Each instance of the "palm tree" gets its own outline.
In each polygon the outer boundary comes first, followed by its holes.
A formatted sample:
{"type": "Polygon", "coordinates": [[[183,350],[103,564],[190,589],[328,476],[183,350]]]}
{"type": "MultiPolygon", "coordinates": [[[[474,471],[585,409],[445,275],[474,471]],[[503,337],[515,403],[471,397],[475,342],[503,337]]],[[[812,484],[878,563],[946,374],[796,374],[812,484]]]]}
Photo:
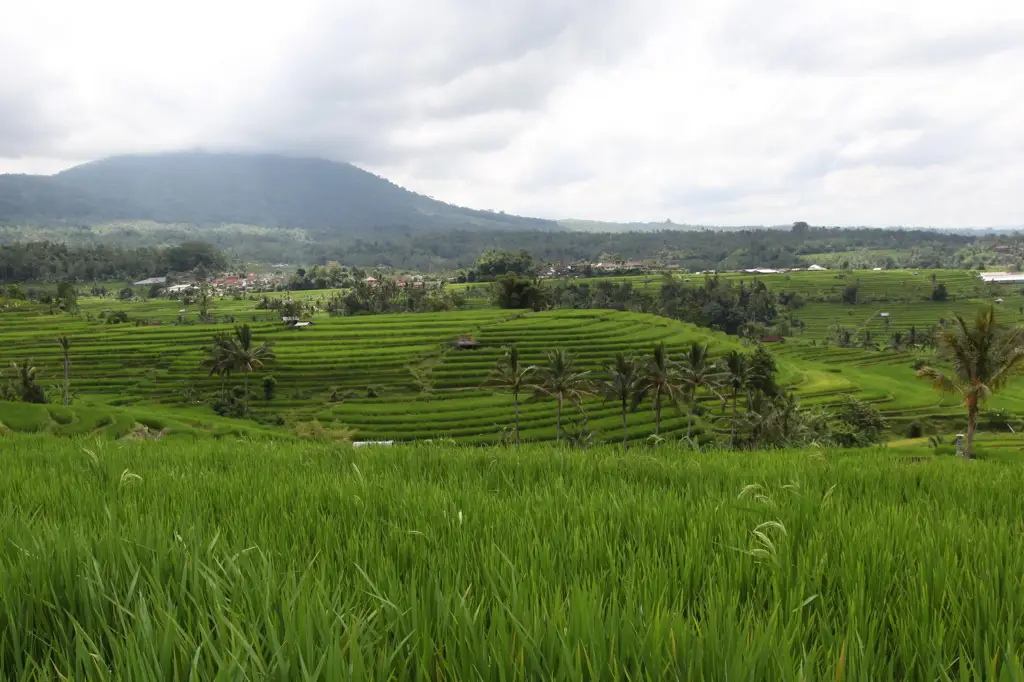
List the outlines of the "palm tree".
{"type": "Polygon", "coordinates": [[[902,349],[904,345],[904,335],[901,331],[896,331],[891,335],[891,339],[888,347],[889,349],[898,351],[902,349]]]}
{"type": "Polygon", "coordinates": [[[688,403],[688,418],[687,439],[691,438],[693,417],[696,406],[697,391],[703,388],[716,393],[722,379],[722,374],[709,358],[707,344],[693,342],[683,358],[681,376],[688,403]]]}
{"type": "Polygon", "coordinates": [[[601,389],[607,399],[619,401],[623,427],[623,448],[628,449],[628,413],[629,407],[641,389],[641,383],[643,378],[641,365],[633,358],[622,353],[617,353],[614,362],[606,366],[607,379],[601,383],[601,389]]]}
{"type": "Polygon", "coordinates": [[[587,378],[588,372],[581,372],[576,369],[574,356],[563,348],[547,352],[547,365],[539,369],[539,381],[535,386],[536,395],[554,397],[556,401],[556,437],[560,441],[562,436],[561,417],[563,406],[566,401],[578,404],[584,396],[593,395],[587,378]]]}
{"type": "Polygon", "coordinates": [[[504,356],[499,361],[489,380],[489,384],[507,388],[512,392],[515,408],[515,435],[516,447],[520,446],[520,434],[519,397],[522,390],[528,386],[528,380],[536,370],[536,366],[521,366],[518,346],[514,344],[505,348],[504,356]]]}
{"type": "Polygon", "coordinates": [[[244,414],[248,415],[248,404],[249,400],[248,387],[249,376],[252,372],[262,370],[265,364],[273,361],[277,358],[268,341],[254,347],[251,328],[247,324],[235,327],[235,336],[230,351],[230,357],[233,368],[245,372],[244,383],[244,414]]]}
{"type": "Polygon", "coordinates": [[[659,343],[654,348],[653,353],[648,359],[642,370],[642,376],[634,400],[634,409],[648,395],[652,395],[652,408],[654,413],[655,429],[655,435],[660,435],[660,425],[663,400],[667,399],[670,404],[678,408],[681,398],[681,387],[679,381],[679,369],[677,364],[670,359],[666,351],[664,343],[659,343]]]}
{"type": "Polygon", "coordinates": [[[221,389],[223,390],[227,379],[230,375],[234,366],[233,353],[234,339],[226,333],[220,332],[213,337],[211,346],[205,350],[207,356],[201,364],[205,367],[209,367],[209,375],[218,375],[221,379],[221,389]]]}
{"type": "Polygon", "coordinates": [[[69,390],[70,384],[70,367],[71,369],[70,353],[71,341],[69,337],[65,335],[61,335],[56,340],[62,350],[64,362],[64,388],[63,392],[64,406],[68,406],[70,401],[70,394],[69,390]]]}
{"type": "Polygon", "coordinates": [[[748,389],[750,369],[747,357],[744,353],[734,350],[728,353],[723,360],[726,371],[726,384],[731,391],[733,421],[730,442],[730,447],[735,447],[736,435],[736,426],[738,415],[738,396],[740,392],[748,389]]]}
{"type": "Polygon", "coordinates": [[[983,402],[1004,386],[1014,374],[1024,369],[1024,329],[1001,327],[997,322],[993,305],[979,310],[973,325],[969,325],[961,315],[956,315],[951,325],[937,333],[939,352],[952,364],[952,373],[948,375],[928,365],[917,372],[917,377],[930,380],[935,388],[943,392],[959,394],[968,412],[968,428],[965,452],[965,458],[972,458],[977,415],[983,402]]]}
{"type": "Polygon", "coordinates": [[[39,371],[32,363],[32,359],[26,359],[20,364],[12,361],[11,365],[14,375],[12,382],[12,390],[19,395],[23,402],[32,403],[45,403],[46,399],[43,390],[36,381],[39,371]]]}

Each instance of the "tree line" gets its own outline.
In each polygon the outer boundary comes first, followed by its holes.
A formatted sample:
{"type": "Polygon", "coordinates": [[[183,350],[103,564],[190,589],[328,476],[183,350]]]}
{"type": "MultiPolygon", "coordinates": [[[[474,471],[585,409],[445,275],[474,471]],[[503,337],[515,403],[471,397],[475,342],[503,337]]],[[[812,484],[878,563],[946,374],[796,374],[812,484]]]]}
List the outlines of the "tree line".
{"type": "Polygon", "coordinates": [[[227,267],[227,260],[223,253],[206,242],[185,242],[171,247],[159,246],[134,248],[130,249],[106,245],[69,245],[65,243],[41,241],[0,245],[0,285],[30,282],[42,283],[112,281],[122,281],[155,276],[164,276],[171,272],[185,272],[199,269],[213,273],[227,267]]]}
{"type": "Polygon", "coordinates": [[[736,335],[756,336],[763,333],[766,327],[782,322],[788,325],[799,325],[792,313],[805,304],[798,294],[783,292],[777,294],[756,278],[749,284],[741,281],[737,284],[714,275],[706,276],[700,286],[689,286],[667,273],[661,277],[661,285],[656,293],[636,289],[631,282],[619,283],[605,280],[592,283],[584,281],[556,281],[551,285],[534,278],[527,278],[511,273],[498,277],[492,284],[492,302],[500,308],[543,310],[554,307],[611,309],[651,313],[736,335]]]}

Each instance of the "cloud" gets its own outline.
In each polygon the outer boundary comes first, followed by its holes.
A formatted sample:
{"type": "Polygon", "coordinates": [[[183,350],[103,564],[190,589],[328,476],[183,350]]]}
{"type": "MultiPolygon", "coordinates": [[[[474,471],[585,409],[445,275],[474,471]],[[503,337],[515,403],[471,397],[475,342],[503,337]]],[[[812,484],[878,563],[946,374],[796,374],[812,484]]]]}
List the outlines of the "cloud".
{"type": "Polygon", "coordinates": [[[49,169],[110,154],[195,147],[315,155],[357,163],[423,193],[456,203],[539,216],[716,223],[783,223],[798,219],[831,224],[1018,224],[1024,207],[1019,191],[1024,169],[1024,4],[1008,0],[976,0],[969,5],[919,0],[826,3],[809,0],[724,0],[716,4],[671,0],[348,0],[166,2],[42,0],[9,8],[0,30],[0,171],[49,169]]]}

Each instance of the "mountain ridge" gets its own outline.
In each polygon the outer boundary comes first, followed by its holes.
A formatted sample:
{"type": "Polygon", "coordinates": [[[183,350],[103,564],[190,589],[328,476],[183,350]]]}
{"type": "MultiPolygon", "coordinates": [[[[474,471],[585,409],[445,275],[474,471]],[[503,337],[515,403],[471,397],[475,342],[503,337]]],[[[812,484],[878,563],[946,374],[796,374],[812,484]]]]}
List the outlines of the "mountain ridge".
{"type": "Polygon", "coordinates": [[[465,229],[483,230],[564,229],[556,221],[516,216],[456,206],[421,195],[353,165],[316,158],[266,154],[221,153],[192,151],[116,156],[79,165],[51,176],[23,175],[0,175],[0,223],[17,221],[39,223],[65,222],[89,224],[115,220],[142,220],[209,225],[235,223],[274,227],[298,227],[334,234],[392,233],[465,229]]]}

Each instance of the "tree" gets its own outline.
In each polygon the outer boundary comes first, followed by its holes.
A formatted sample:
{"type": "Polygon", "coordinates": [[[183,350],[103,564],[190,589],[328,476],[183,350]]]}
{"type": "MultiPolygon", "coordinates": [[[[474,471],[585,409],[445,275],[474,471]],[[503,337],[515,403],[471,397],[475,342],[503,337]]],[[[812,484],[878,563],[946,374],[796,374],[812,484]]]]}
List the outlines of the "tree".
{"type": "Polygon", "coordinates": [[[547,396],[556,399],[556,438],[560,441],[562,437],[561,418],[564,403],[568,401],[578,405],[585,396],[593,394],[585,371],[578,371],[572,354],[563,348],[547,352],[547,364],[538,370],[539,381],[535,386],[536,397],[547,396]]]}
{"type": "Polygon", "coordinates": [[[482,254],[473,266],[477,281],[489,281],[510,273],[522,276],[533,275],[535,267],[533,259],[527,251],[521,250],[515,253],[502,249],[489,249],[482,254]]]}
{"type": "Polygon", "coordinates": [[[63,398],[64,406],[68,406],[70,402],[70,370],[71,366],[70,355],[71,339],[65,335],[61,335],[56,340],[61,349],[63,354],[64,370],[64,377],[63,398]]]}
{"type": "Polygon", "coordinates": [[[274,397],[276,390],[277,381],[271,374],[263,378],[263,387],[264,397],[266,401],[271,401],[274,397]]]}
{"type": "Polygon", "coordinates": [[[960,315],[956,315],[950,326],[937,332],[939,354],[950,363],[952,372],[947,374],[931,366],[922,367],[917,373],[918,378],[930,380],[937,390],[960,395],[968,413],[968,428],[965,451],[966,458],[972,458],[977,416],[981,406],[992,395],[1005,386],[1009,379],[1024,368],[1024,329],[1002,327],[997,323],[994,306],[980,309],[972,325],[960,315]]]}
{"type": "Polygon", "coordinates": [[[724,362],[726,373],[726,383],[731,393],[733,420],[730,439],[730,447],[735,447],[736,441],[736,428],[738,416],[738,396],[740,392],[747,390],[750,378],[750,366],[747,356],[741,352],[734,350],[725,355],[724,362]]]}
{"type": "Polygon", "coordinates": [[[681,365],[681,378],[688,404],[688,417],[687,438],[691,438],[693,417],[696,408],[697,392],[701,389],[705,389],[717,394],[723,375],[711,360],[708,351],[708,345],[704,343],[693,342],[683,357],[681,365]]]}
{"type": "Polygon", "coordinates": [[[606,366],[607,379],[601,383],[601,390],[607,399],[617,401],[620,406],[623,429],[623,448],[628,449],[628,413],[629,407],[641,389],[641,383],[643,378],[640,364],[633,358],[622,353],[617,353],[613,363],[606,366]]]}
{"type": "Polygon", "coordinates": [[[931,300],[937,302],[943,302],[948,300],[948,293],[946,285],[942,282],[938,282],[937,284],[934,284],[931,296],[931,300]]]}
{"type": "Polygon", "coordinates": [[[540,280],[519,277],[511,272],[497,278],[492,285],[492,299],[500,308],[511,309],[530,309],[537,311],[548,308],[548,294],[540,280]]]}
{"type": "Polygon", "coordinates": [[[56,299],[61,309],[69,313],[74,313],[78,311],[77,292],[74,286],[66,282],[58,284],[56,299]]]}
{"type": "Polygon", "coordinates": [[[520,431],[519,398],[523,389],[528,387],[528,381],[536,370],[535,366],[523,366],[520,361],[518,346],[514,344],[505,348],[504,356],[499,361],[489,380],[489,384],[508,388],[512,393],[515,409],[515,436],[516,446],[520,446],[520,431]]]}
{"type": "Polygon", "coordinates": [[[32,359],[26,359],[20,364],[13,361],[11,365],[13,376],[11,382],[11,391],[24,402],[41,404],[47,402],[42,388],[37,382],[39,371],[32,363],[32,359]]]}
{"type": "Polygon", "coordinates": [[[223,269],[227,264],[226,258],[216,247],[211,244],[199,241],[186,241],[175,247],[169,248],[166,254],[167,265],[170,270],[178,272],[190,271],[201,266],[207,270],[212,271],[223,269]]]}
{"type": "Polygon", "coordinates": [[[845,287],[842,296],[842,302],[848,304],[856,304],[858,299],[859,291],[859,285],[855,284],[852,284],[845,287]]]}
{"type": "Polygon", "coordinates": [[[207,356],[201,363],[203,367],[209,367],[209,376],[218,375],[221,379],[221,387],[222,391],[234,367],[233,354],[233,346],[234,342],[230,335],[224,332],[220,332],[214,336],[210,347],[203,349],[207,356]]]}
{"type": "Polygon", "coordinates": [[[248,384],[249,375],[253,372],[261,370],[268,363],[277,359],[270,342],[264,342],[258,346],[254,345],[251,328],[247,324],[235,327],[235,335],[230,348],[230,359],[234,368],[245,373],[244,380],[244,414],[248,415],[248,405],[249,401],[248,384]]]}
{"type": "Polygon", "coordinates": [[[779,395],[779,391],[776,380],[777,366],[772,355],[762,344],[758,344],[748,361],[749,365],[748,388],[753,391],[757,392],[769,397],[775,397],[779,395]]]}
{"type": "Polygon", "coordinates": [[[678,409],[681,399],[681,389],[678,364],[670,359],[663,343],[659,343],[654,348],[653,353],[648,359],[642,371],[642,375],[634,401],[635,409],[645,397],[651,396],[655,425],[655,435],[660,435],[660,424],[663,401],[667,399],[671,405],[678,409]]]}

